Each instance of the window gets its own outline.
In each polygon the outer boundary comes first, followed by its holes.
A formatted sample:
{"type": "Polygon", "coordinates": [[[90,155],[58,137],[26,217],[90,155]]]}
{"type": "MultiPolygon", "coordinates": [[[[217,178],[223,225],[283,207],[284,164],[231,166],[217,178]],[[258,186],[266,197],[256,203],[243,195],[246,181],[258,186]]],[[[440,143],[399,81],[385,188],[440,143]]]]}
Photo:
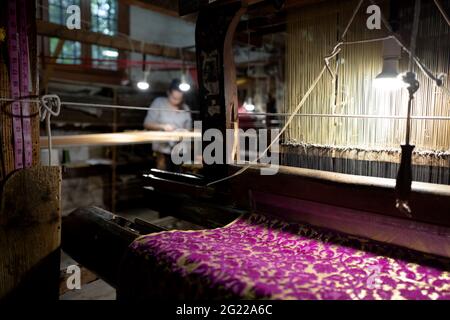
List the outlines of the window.
{"type": "MultiPolygon", "coordinates": [[[[65,41],[61,52],[58,57],[56,62],[62,64],[81,64],[81,43],[72,41],[65,41]]],[[[53,53],[56,47],[59,40],[58,38],[50,38],[50,52],[53,53]]]]}
{"type": "MultiPolygon", "coordinates": [[[[81,21],[85,24],[90,24],[90,31],[111,35],[118,35],[118,0],[93,0],[89,1],[75,0],[48,0],[49,22],[65,25],[68,17],[66,10],[71,5],[76,5],[80,6],[82,14],[81,21]],[[83,13],[90,12],[90,17],[83,16],[83,13]]],[[[74,41],[65,41],[62,51],[57,59],[57,63],[64,64],[82,64],[82,58],[92,58],[92,67],[97,68],[111,70],[117,70],[117,60],[119,53],[117,49],[94,45],[89,45],[74,41]]],[[[49,41],[50,52],[53,53],[58,43],[58,38],[51,38],[49,41]]]]}
{"type": "Polygon", "coordinates": [[[76,5],[80,6],[80,0],[48,0],[49,21],[53,23],[64,25],[66,24],[67,15],[66,11],[69,6],[72,5],[76,5]]]}
{"type": "MultiPolygon", "coordinates": [[[[66,11],[68,6],[73,5],[80,5],[80,0],[48,0],[48,5],[49,21],[53,23],[64,25],[66,24],[67,15],[66,11]]],[[[81,64],[81,42],[69,41],[66,40],[64,43],[63,48],[57,60],[57,63],[66,64],[81,64]]],[[[53,54],[58,42],[58,38],[51,38],[49,44],[50,42],[50,54],[53,54]]]]}
{"type": "MultiPolygon", "coordinates": [[[[117,7],[118,5],[117,0],[91,0],[91,30],[95,32],[99,32],[110,35],[116,35],[118,32],[118,11],[117,7]]],[[[103,69],[117,70],[117,58],[119,54],[116,49],[94,45],[92,45],[91,50],[93,61],[93,66],[103,69]]]]}
{"type": "Polygon", "coordinates": [[[92,31],[99,32],[110,35],[113,35],[117,34],[117,0],[91,0],[91,17],[92,31]]]}

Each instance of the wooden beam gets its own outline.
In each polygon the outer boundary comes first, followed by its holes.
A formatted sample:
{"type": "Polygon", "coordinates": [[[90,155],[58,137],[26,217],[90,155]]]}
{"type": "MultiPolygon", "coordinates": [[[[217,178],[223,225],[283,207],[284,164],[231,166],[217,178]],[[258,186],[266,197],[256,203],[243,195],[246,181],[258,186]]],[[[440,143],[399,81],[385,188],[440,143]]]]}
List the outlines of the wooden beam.
{"type": "MultiPolygon", "coordinates": [[[[179,141],[183,139],[201,139],[201,132],[178,132],[142,131],[137,131],[135,132],[109,133],[105,134],[92,134],[78,135],[56,136],[52,137],[52,147],[57,148],[76,146],[111,146],[135,144],[143,144],[155,142],[166,142],[179,141]]],[[[45,137],[41,137],[41,148],[48,148],[48,138],[44,136],[45,137]]]]}
{"type": "Polygon", "coordinates": [[[181,59],[183,58],[189,61],[196,61],[196,54],[190,51],[184,50],[182,55],[180,48],[174,47],[170,47],[156,44],[148,43],[126,37],[105,35],[105,34],[83,30],[68,30],[65,26],[41,20],[37,20],[37,31],[39,35],[50,37],[55,37],[66,40],[84,42],[82,43],[93,44],[114,48],[120,50],[135,52],[155,56],[160,56],[175,59],[181,59]]]}
{"type": "MultiPolygon", "coordinates": [[[[230,181],[230,190],[232,190],[233,199],[238,207],[246,208],[252,203],[249,198],[249,189],[253,192],[259,192],[330,205],[337,207],[363,211],[369,210],[374,214],[395,217],[408,220],[403,213],[395,208],[395,180],[375,177],[359,176],[308,169],[280,166],[277,174],[273,176],[267,176],[261,175],[260,169],[265,166],[255,166],[230,181]]],[[[411,221],[450,227],[450,186],[425,183],[413,182],[412,205],[414,217],[411,221]]],[[[229,175],[234,173],[243,167],[239,165],[230,167],[229,175]]],[[[287,213],[287,210],[280,210],[280,214],[287,213]]]]}

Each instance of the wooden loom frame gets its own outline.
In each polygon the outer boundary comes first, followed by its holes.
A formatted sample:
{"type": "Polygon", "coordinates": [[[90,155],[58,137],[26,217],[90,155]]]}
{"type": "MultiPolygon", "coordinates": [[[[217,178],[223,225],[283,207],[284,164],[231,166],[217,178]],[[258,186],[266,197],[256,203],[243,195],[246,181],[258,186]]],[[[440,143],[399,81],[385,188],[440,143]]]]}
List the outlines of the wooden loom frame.
{"type": "MultiPolygon", "coordinates": [[[[413,218],[407,217],[395,208],[395,180],[357,176],[287,167],[280,167],[279,173],[274,176],[261,176],[257,168],[252,168],[227,182],[236,205],[279,217],[283,219],[317,223],[321,226],[353,234],[408,247],[413,249],[450,257],[450,186],[445,186],[414,182],[411,200],[413,218]],[[331,219],[330,207],[342,214],[348,214],[356,219],[369,215],[377,216],[395,225],[389,232],[390,236],[380,238],[374,230],[379,230],[374,221],[365,219],[363,223],[373,227],[371,231],[363,228],[353,230],[351,225],[346,226],[339,225],[339,218],[331,219]],[[395,233],[402,232],[406,226],[423,231],[413,234],[419,238],[414,245],[406,240],[394,239],[395,233]],[[323,211],[320,221],[314,218],[314,210],[323,211]],[[276,202],[292,202],[292,207],[277,206],[276,202]],[[263,201],[272,195],[272,205],[263,201]],[[428,243],[426,238],[432,234],[435,240],[428,243]],[[303,210],[294,207],[303,205],[307,209],[303,210]],[[440,240],[445,244],[442,248],[440,240]],[[279,211],[285,209],[285,214],[279,211]]],[[[207,110],[206,100],[202,107],[204,127],[234,128],[236,131],[237,126],[231,125],[237,121],[234,104],[226,102],[227,96],[232,98],[235,93],[235,84],[229,80],[235,78],[232,74],[222,79],[224,87],[221,108],[225,114],[221,122],[211,121],[205,114],[207,110]]],[[[234,73],[234,63],[228,47],[223,48],[223,70],[234,73]]],[[[212,171],[211,179],[224,172],[217,166],[208,166],[207,173],[212,171]]],[[[228,166],[226,170],[229,176],[243,167],[238,166],[228,166]]],[[[212,30],[216,27],[213,22],[208,25],[197,24],[197,28],[212,30]]],[[[202,88],[202,70],[200,60],[198,64],[200,87],[202,88]]],[[[204,9],[210,17],[219,14],[212,9],[204,9]]],[[[229,28],[226,39],[233,38],[234,28],[229,28]]],[[[200,57],[203,48],[199,47],[197,53],[200,57]]],[[[219,46],[219,51],[224,47],[219,46]]]]}
{"type": "MultiPolygon", "coordinates": [[[[305,222],[351,234],[360,236],[450,258],[449,246],[450,232],[450,186],[443,186],[419,183],[414,183],[412,201],[413,219],[409,219],[395,209],[394,180],[356,176],[296,168],[281,167],[276,176],[261,176],[258,165],[225,183],[207,187],[208,182],[234,173],[243,167],[222,165],[205,165],[206,180],[196,176],[170,173],[153,170],[145,176],[148,180],[148,188],[162,193],[181,196],[195,202],[195,218],[207,223],[205,215],[212,215],[211,203],[217,204],[229,200],[229,206],[221,208],[215,212],[223,218],[232,219],[246,210],[275,216],[286,221],[305,222]],[[385,226],[389,228],[382,234],[378,233],[385,226]],[[413,244],[408,237],[417,237],[413,244]],[[395,237],[402,233],[405,237],[395,237]]],[[[162,231],[157,228],[144,228],[140,225],[95,208],[78,210],[65,218],[63,240],[64,248],[79,261],[94,270],[115,287],[121,287],[117,277],[120,260],[127,247],[139,234],[162,231]],[[86,251],[80,250],[80,242],[86,247],[86,251]]],[[[221,1],[202,7],[196,31],[198,36],[211,35],[215,39],[208,43],[204,42],[207,37],[197,42],[198,63],[201,94],[205,94],[204,76],[202,72],[203,59],[202,54],[217,50],[220,69],[218,70],[220,87],[216,98],[220,108],[219,114],[207,115],[210,99],[205,95],[201,101],[204,128],[235,128],[235,106],[232,102],[236,89],[233,80],[234,67],[230,41],[234,33],[234,23],[244,11],[233,2],[231,10],[220,10],[221,1]]],[[[182,207],[181,211],[188,211],[189,207],[182,207]]]]}

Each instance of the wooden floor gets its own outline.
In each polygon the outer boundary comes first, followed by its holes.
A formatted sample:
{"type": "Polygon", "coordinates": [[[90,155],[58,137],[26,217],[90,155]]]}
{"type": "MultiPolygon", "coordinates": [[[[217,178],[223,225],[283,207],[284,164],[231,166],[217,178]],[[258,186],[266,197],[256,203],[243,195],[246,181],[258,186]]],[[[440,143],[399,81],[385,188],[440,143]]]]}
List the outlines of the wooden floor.
{"type": "MultiPolygon", "coordinates": [[[[105,282],[92,274],[85,278],[85,273],[83,269],[82,275],[82,279],[81,289],[77,289],[68,291],[65,286],[65,279],[61,277],[60,294],[60,300],[116,300],[116,290],[105,282]],[[82,283],[86,281],[89,283],[82,283]]],[[[61,275],[65,275],[67,268],[71,265],[80,265],[69,256],[63,252],[61,254],[61,266],[60,264],[61,275]]]]}
{"type": "Polygon", "coordinates": [[[98,279],[88,284],[82,285],[81,290],[75,290],[69,291],[60,296],[60,300],[116,300],[116,290],[101,279],[98,279]]]}

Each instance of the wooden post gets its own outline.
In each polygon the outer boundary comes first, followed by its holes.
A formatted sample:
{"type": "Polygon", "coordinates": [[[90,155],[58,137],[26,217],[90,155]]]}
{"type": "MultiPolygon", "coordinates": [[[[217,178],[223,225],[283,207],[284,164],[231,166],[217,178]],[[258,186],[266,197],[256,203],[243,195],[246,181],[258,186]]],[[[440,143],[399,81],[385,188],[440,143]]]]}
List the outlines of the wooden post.
{"type": "MultiPolygon", "coordinates": [[[[200,9],[196,27],[196,46],[200,104],[202,117],[202,127],[203,133],[209,129],[216,129],[220,130],[224,139],[222,145],[226,151],[226,129],[237,129],[238,116],[237,111],[238,106],[235,70],[232,46],[232,42],[235,30],[242,15],[246,10],[238,3],[224,7],[205,6],[200,9]]],[[[227,175],[227,161],[233,159],[235,155],[224,152],[223,164],[209,166],[205,165],[208,177],[219,178],[227,175]]]]}
{"type": "Polygon", "coordinates": [[[18,171],[12,174],[4,184],[0,210],[0,299],[17,299],[21,298],[44,299],[57,299],[59,292],[60,236],[61,221],[60,202],[61,171],[59,167],[35,167],[18,171]]]}
{"type": "MultiPolygon", "coordinates": [[[[111,176],[111,211],[112,213],[116,213],[116,207],[117,187],[116,183],[117,179],[117,148],[116,146],[112,146],[112,162],[111,171],[112,169],[111,176]]],[[[117,109],[113,109],[113,133],[116,133],[118,129],[117,128],[117,120],[118,116],[117,109]]],[[[117,89],[113,88],[113,102],[114,104],[118,104],[118,96],[117,89]]]]}
{"type": "MultiPolygon", "coordinates": [[[[2,161],[2,180],[14,171],[14,153],[13,136],[11,110],[11,105],[0,101],[0,107],[2,111],[0,114],[0,142],[2,161]]],[[[4,32],[5,37],[0,37],[0,97],[11,98],[9,70],[8,44],[7,32],[8,16],[7,6],[5,3],[5,10],[0,10],[0,33],[4,32]]],[[[29,1],[27,4],[27,20],[28,24],[27,28],[29,55],[29,61],[31,85],[31,95],[35,95],[38,93],[37,82],[37,48],[36,25],[34,1],[29,1]]],[[[40,162],[40,153],[39,138],[40,134],[39,123],[39,116],[31,117],[33,156],[33,165],[38,165],[40,162]]],[[[38,110],[38,105],[34,103],[30,103],[30,114],[37,114],[38,110]]]]}
{"type": "MultiPolygon", "coordinates": [[[[0,153],[2,161],[0,197],[0,300],[37,299],[58,299],[59,289],[60,239],[61,220],[60,201],[61,171],[59,167],[39,167],[40,148],[39,139],[40,133],[38,111],[38,105],[34,103],[30,104],[30,113],[37,115],[31,118],[31,130],[33,154],[32,168],[15,170],[14,157],[14,144],[12,126],[11,107],[2,102],[0,116],[0,153]]],[[[31,85],[31,95],[36,95],[38,91],[37,71],[36,26],[34,1],[26,1],[26,8],[17,8],[19,13],[26,9],[27,19],[27,38],[28,42],[31,85]]],[[[0,97],[10,98],[10,82],[8,48],[8,39],[0,36],[0,97]]],[[[0,10],[0,31],[7,30],[8,20],[8,10],[0,10]]]]}

